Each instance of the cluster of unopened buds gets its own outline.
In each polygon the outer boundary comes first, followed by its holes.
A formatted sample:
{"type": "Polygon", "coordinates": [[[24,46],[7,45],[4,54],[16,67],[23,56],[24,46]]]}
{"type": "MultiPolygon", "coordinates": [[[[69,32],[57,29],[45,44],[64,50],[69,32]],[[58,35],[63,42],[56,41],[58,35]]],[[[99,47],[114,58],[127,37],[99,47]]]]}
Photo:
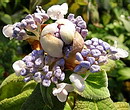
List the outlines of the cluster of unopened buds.
{"type": "Polygon", "coordinates": [[[31,80],[35,80],[37,82],[42,84],[43,86],[48,87],[52,84],[56,85],[52,92],[55,97],[56,95],[60,102],[66,101],[68,93],[74,91],[75,88],[78,92],[82,92],[85,88],[84,81],[88,77],[83,77],[79,74],[86,74],[87,76],[87,71],[93,73],[101,71],[100,67],[108,62],[108,59],[116,60],[117,59],[124,58],[128,56],[128,52],[120,48],[115,47],[108,44],[108,43],[97,38],[93,38],[90,40],[85,40],[88,32],[87,28],[86,23],[81,16],[74,17],[74,14],[68,14],[67,18],[64,18],[64,15],[66,15],[68,10],[68,6],[65,2],[61,5],[55,5],[51,7],[47,10],[47,13],[39,6],[36,7],[36,13],[27,15],[22,21],[11,25],[4,26],[3,30],[3,34],[11,39],[23,40],[27,40],[32,46],[33,51],[28,55],[21,60],[14,62],[13,67],[17,76],[24,76],[24,81],[27,82],[31,80]],[[71,70],[73,74],[70,74],[69,79],[71,84],[65,83],[64,80],[68,78],[66,78],[66,70],[71,70]],[[47,25],[46,22],[51,19],[55,22],[47,25]]]}

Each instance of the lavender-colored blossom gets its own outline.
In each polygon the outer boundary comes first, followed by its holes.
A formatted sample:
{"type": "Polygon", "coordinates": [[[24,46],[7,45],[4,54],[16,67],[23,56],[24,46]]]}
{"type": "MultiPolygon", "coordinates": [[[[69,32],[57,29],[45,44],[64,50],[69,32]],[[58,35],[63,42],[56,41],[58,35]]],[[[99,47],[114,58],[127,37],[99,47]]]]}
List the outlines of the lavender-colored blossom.
{"type": "Polygon", "coordinates": [[[86,23],[82,18],[81,16],[77,16],[75,19],[74,14],[72,14],[70,13],[67,18],[67,19],[71,21],[75,26],[76,31],[80,33],[83,38],[85,38],[87,36],[88,32],[89,31],[85,28],[87,28],[86,23]]]}
{"type": "Polygon", "coordinates": [[[82,57],[81,53],[77,52],[76,55],[76,59],[79,61],[83,61],[83,57],[82,57]]]}
{"type": "Polygon", "coordinates": [[[46,78],[50,79],[52,77],[53,73],[52,71],[48,71],[45,76],[46,78]]]}
{"type": "Polygon", "coordinates": [[[31,77],[29,76],[24,78],[24,82],[27,82],[31,80],[31,77]]]}
{"type": "Polygon", "coordinates": [[[110,46],[107,42],[103,42],[101,45],[103,46],[105,50],[107,50],[111,47],[110,46]]]}
{"type": "Polygon", "coordinates": [[[51,76],[51,81],[56,84],[58,83],[58,78],[54,76],[52,78],[51,76]]]}
{"type": "Polygon", "coordinates": [[[34,75],[33,79],[38,82],[41,82],[42,81],[41,76],[42,78],[42,73],[40,72],[36,72],[34,75]]]}
{"type": "Polygon", "coordinates": [[[85,42],[85,46],[86,45],[88,46],[92,44],[92,41],[90,40],[86,40],[85,42]]]}
{"type": "Polygon", "coordinates": [[[46,73],[49,72],[49,67],[50,66],[46,65],[42,68],[44,70],[42,71],[46,73]]]}
{"type": "Polygon", "coordinates": [[[27,71],[26,68],[23,68],[20,73],[20,75],[25,76],[27,75],[27,71]]]}
{"type": "MultiPolygon", "coordinates": [[[[107,62],[109,58],[112,59],[119,59],[118,57],[118,48],[111,46],[106,42],[101,40],[102,39],[94,38],[93,38],[90,40],[85,41],[85,47],[80,51],[82,52],[77,52],[76,55],[76,60],[80,61],[79,62],[79,63],[76,67],[75,65],[74,72],[78,72],[82,71],[82,68],[86,68],[86,70],[90,70],[91,73],[92,71],[92,73],[100,71],[100,66],[106,63],[107,63],[107,62]]],[[[121,51],[124,52],[126,56],[128,55],[125,51],[121,51]]],[[[121,54],[121,52],[119,52],[120,54],[121,54]]],[[[119,55],[119,57],[120,56],[122,55],[119,55]]]]}
{"type": "Polygon", "coordinates": [[[90,53],[90,49],[84,49],[81,51],[81,55],[84,57],[85,57],[90,53]]]}
{"type": "Polygon", "coordinates": [[[94,73],[100,71],[100,66],[98,65],[92,65],[90,68],[90,72],[94,73]]]}
{"type": "Polygon", "coordinates": [[[42,86],[49,87],[51,84],[51,80],[47,79],[43,79],[42,84],[44,85],[42,86]]]}
{"type": "Polygon", "coordinates": [[[82,67],[88,69],[90,66],[90,62],[88,61],[81,61],[80,64],[82,67]]]}
{"type": "Polygon", "coordinates": [[[101,53],[98,49],[92,49],[91,52],[92,56],[97,57],[98,57],[102,54],[101,53]]]}
{"type": "Polygon", "coordinates": [[[82,66],[81,65],[77,65],[74,69],[74,72],[79,72],[81,70],[82,66]]]}
{"type": "Polygon", "coordinates": [[[87,60],[91,63],[89,64],[93,64],[95,62],[95,58],[93,57],[87,57],[87,60]]]}
{"type": "Polygon", "coordinates": [[[65,78],[65,74],[66,73],[62,72],[59,78],[60,81],[63,81],[65,78]]]}

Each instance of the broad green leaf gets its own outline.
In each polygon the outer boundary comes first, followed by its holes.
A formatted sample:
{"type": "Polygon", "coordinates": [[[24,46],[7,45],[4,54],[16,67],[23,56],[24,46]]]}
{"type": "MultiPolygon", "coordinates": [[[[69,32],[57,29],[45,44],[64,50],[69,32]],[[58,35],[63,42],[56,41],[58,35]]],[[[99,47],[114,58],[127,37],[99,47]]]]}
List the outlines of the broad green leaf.
{"type": "Polygon", "coordinates": [[[51,96],[52,88],[51,87],[47,88],[49,87],[45,87],[41,84],[40,83],[40,88],[43,99],[44,103],[49,107],[51,108],[55,105],[53,105],[51,96]]]}
{"type": "Polygon", "coordinates": [[[75,0],[76,3],[80,5],[87,5],[88,4],[88,0],[75,0]]]}
{"type": "Polygon", "coordinates": [[[82,98],[77,100],[75,105],[74,110],[117,110],[114,105],[113,101],[109,98],[108,98],[101,100],[93,101],[95,100],[90,100],[82,98]]]}
{"type": "Polygon", "coordinates": [[[43,109],[45,105],[45,104],[42,97],[40,90],[40,85],[38,84],[35,89],[29,97],[23,104],[21,108],[21,110],[43,110],[43,109]]]}
{"type": "Polygon", "coordinates": [[[129,33],[130,31],[130,21],[129,21],[124,18],[120,18],[120,19],[123,23],[125,28],[129,33]]]}
{"type": "Polygon", "coordinates": [[[92,4],[90,4],[90,10],[89,8],[90,12],[90,17],[93,24],[97,25],[99,22],[99,13],[97,7],[92,4]]]}
{"type": "Polygon", "coordinates": [[[63,110],[72,110],[69,104],[68,103],[67,101],[63,110]]]}
{"type": "Polygon", "coordinates": [[[103,71],[102,72],[92,73],[90,73],[90,74],[86,80],[85,85],[85,89],[82,93],[78,92],[77,93],[83,97],[88,99],[97,100],[103,99],[108,97],[110,96],[109,91],[107,87],[108,87],[108,81],[106,73],[103,71]]]}
{"type": "Polygon", "coordinates": [[[1,18],[2,21],[7,24],[12,24],[12,19],[10,15],[6,14],[4,14],[1,18]]]}
{"type": "Polygon", "coordinates": [[[113,60],[111,60],[109,59],[107,64],[103,64],[105,65],[101,66],[101,69],[105,71],[109,71],[113,69],[116,65],[115,61],[113,60]]]}
{"type": "Polygon", "coordinates": [[[79,8],[80,8],[79,4],[75,3],[73,3],[69,9],[70,12],[72,13],[76,13],[79,8]]]}
{"type": "Polygon", "coordinates": [[[111,19],[111,15],[109,13],[105,12],[104,12],[101,18],[102,18],[103,24],[105,25],[109,23],[111,19]]]}
{"type": "Polygon", "coordinates": [[[130,107],[128,103],[124,102],[118,102],[114,103],[114,104],[117,109],[118,110],[130,110],[130,107]]]}
{"type": "Polygon", "coordinates": [[[40,85],[40,88],[43,99],[44,102],[46,107],[48,107],[48,109],[46,110],[50,109],[51,110],[63,110],[65,103],[66,102],[60,102],[57,98],[57,97],[52,94],[53,89],[51,89],[55,86],[52,85],[49,87],[48,88],[43,86],[44,85],[40,85]]]}
{"type": "Polygon", "coordinates": [[[2,83],[0,86],[0,100],[4,100],[3,99],[12,97],[18,95],[21,91],[22,87],[24,86],[25,82],[23,82],[23,77],[19,76],[21,77],[19,77],[14,74],[12,74],[6,78],[2,83]]]}
{"type": "Polygon", "coordinates": [[[34,89],[37,84],[34,80],[30,80],[32,81],[27,82],[23,87],[21,90],[21,92],[25,91],[29,89],[34,89]]]}
{"type": "Polygon", "coordinates": [[[33,89],[28,89],[30,90],[27,90],[13,97],[4,99],[5,100],[0,101],[0,110],[20,110],[21,106],[30,94],[32,93],[33,89]]]}
{"type": "Polygon", "coordinates": [[[76,96],[78,95],[73,92],[72,91],[69,95],[64,108],[63,110],[72,110],[74,108],[75,102],[75,96],[76,96]]]}
{"type": "Polygon", "coordinates": [[[58,98],[52,95],[52,90],[50,86],[49,88],[45,90],[46,89],[42,88],[42,93],[41,90],[40,84],[38,84],[35,89],[30,96],[23,105],[22,104],[21,110],[63,110],[65,103],[61,102],[57,99],[58,98]],[[50,101],[50,97],[51,99],[51,100],[54,106],[50,105],[51,104],[47,101],[50,101]],[[43,97],[43,94],[46,95],[48,95],[43,97]],[[47,96],[50,95],[49,97],[47,96]]]}
{"type": "Polygon", "coordinates": [[[117,78],[120,80],[126,80],[130,79],[130,68],[129,67],[125,67],[125,68],[119,70],[118,73],[120,76],[117,78]]]}

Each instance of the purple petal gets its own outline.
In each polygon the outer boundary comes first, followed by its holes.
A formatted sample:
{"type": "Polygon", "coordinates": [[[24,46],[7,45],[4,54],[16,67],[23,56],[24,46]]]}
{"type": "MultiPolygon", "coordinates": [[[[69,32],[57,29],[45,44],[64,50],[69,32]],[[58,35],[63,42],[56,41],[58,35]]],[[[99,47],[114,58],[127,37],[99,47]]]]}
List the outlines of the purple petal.
{"type": "Polygon", "coordinates": [[[76,60],[81,61],[83,61],[84,60],[81,54],[82,53],[77,52],[76,55],[76,60]]]}
{"type": "Polygon", "coordinates": [[[97,57],[98,57],[102,54],[101,53],[98,49],[92,49],[91,52],[92,56],[97,57]]]}
{"type": "Polygon", "coordinates": [[[81,61],[80,64],[81,66],[87,69],[90,67],[90,62],[88,61],[81,61]]]}
{"type": "Polygon", "coordinates": [[[74,69],[74,72],[79,72],[81,69],[82,68],[81,65],[77,65],[74,69]]]}
{"type": "Polygon", "coordinates": [[[90,68],[90,72],[94,73],[100,71],[100,66],[98,65],[92,65],[90,68]]]}

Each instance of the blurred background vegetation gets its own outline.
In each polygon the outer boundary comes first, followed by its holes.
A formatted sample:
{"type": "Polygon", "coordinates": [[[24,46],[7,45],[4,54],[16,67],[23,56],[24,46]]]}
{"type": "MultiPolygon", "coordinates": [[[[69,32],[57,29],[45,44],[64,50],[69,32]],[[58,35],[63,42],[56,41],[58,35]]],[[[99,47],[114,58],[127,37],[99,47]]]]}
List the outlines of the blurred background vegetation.
{"type": "MultiPolygon", "coordinates": [[[[108,42],[112,45],[114,44],[114,40],[118,42],[118,47],[122,48],[126,50],[130,53],[130,0],[0,0],[0,82],[2,82],[9,74],[13,73],[12,67],[12,63],[17,60],[22,58],[25,55],[31,52],[31,48],[28,43],[24,41],[10,40],[4,37],[2,33],[2,27],[7,24],[12,24],[19,21],[23,18],[29,13],[33,13],[35,10],[36,5],[40,5],[42,6],[44,10],[46,10],[52,5],[57,4],[61,4],[65,2],[67,2],[69,7],[69,13],[73,13],[76,15],[74,16],[80,15],[83,17],[87,24],[89,32],[87,37],[85,38],[87,39],[91,39],[89,38],[96,37],[102,39],[108,42]]],[[[128,58],[117,61],[113,65],[115,68],[109,71],[108,72],[109,84],[109,88],[113,101],[126,101],[130,103],[130,55],[128,58]]]]}

